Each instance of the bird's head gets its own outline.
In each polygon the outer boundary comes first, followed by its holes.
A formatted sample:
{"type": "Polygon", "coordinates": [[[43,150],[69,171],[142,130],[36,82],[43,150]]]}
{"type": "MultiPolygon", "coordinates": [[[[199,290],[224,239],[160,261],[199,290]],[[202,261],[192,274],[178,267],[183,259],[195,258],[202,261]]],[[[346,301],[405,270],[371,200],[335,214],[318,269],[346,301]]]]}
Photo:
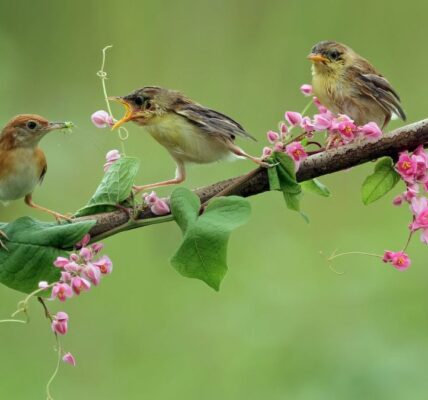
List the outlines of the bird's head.
{"type": "Polygon", "coordinates": [[[308,59],[312,61],[313,65],[313,72],[320,74],[340,74],[345,72],[347,66],[352,64],[355,52],[348,47],[340,43],[332,41],[323,41],[318,43],[312,48],[311,52],[308,56],[308,59]]]}
{"type": "Polygon", "coordinates": [[[23,114],[15,117],[6,124],[0,135],[0,143],[4,148],[29,147],[36,147],[45,134],[54,130],[71,128],[74,125],[70,122],[50,122],[44,118],[38,115],[28,114],[23,114]]]}
{"type": "Polygon", "coordinates": [[[172,108],[178,97],[179,93],[171,90],[158,87],[149,86],[137,90],[128,95],[121,97],[111,97],[110,99],[122,103],[126,110],[125,115],[112,127],[114,129],[129,121],[132,121],[140,125],[147,125],[151,123],[155,117],[160,116],[166,113],[172,108]]]}

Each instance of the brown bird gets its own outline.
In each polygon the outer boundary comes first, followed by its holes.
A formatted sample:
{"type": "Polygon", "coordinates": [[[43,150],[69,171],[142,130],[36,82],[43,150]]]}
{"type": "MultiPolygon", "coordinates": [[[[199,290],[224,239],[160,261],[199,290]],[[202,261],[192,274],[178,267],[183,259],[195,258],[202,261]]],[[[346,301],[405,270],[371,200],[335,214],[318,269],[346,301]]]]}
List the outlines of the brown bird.
{"type": "Polygon", "coordinates": [[[262,166],[269,166],[259,158],[249,155],[234,143],[235,138],[238,137],[256,140],[237,122],[223,114],[196,103],[179,92],[159,87],[145,87],[123,97],[110,98],[120,102],[126,107],[126,115],[114,125],[114,129],[126,122],[132,121],[139,125],[144,127],[153,138],[166,148],[177,164],[176,178],[147,185],[133,187],[138,192],[151,188],[182,183],[185,179],[185,164],[190,163],[202,164],[239,157],[245,157],[262,166]]]}
{"type": "MultiPolygon", "coordinates": [[[[73,125],[68,122],[50,122],[41,116],[29,114],[15,116],[2,130],[0,136],[0,202],[4,203],[24,197],[26,205],[48,213],[58,219],[69,219],[61,214],[35,204],[32,199],[32,193],[37,185],[42,182],[47,170],[47,164],[44,152],[38,146],[39,142],[44,136],[47,133],[54,130],[68,128],[73,125]]],[[[5,237],[4,233],[0,231],[3,237],[5,237]]]]}
{"type": "Polygon", "coordinates": [[[378,126],[384,128],[390,120],[393,114],[405,120],[406,116],[401,106],[399,96],[390,84],[370,63],[344,44],[332,41],[322,41],[315,45],[307,57],[313,62],[312,69],[313,81],[312,79],[313,92],[322,104],[334,113],[347,115],[353,119],[357,125],[363,125],[369,122],[376,122],[378,126]]]}

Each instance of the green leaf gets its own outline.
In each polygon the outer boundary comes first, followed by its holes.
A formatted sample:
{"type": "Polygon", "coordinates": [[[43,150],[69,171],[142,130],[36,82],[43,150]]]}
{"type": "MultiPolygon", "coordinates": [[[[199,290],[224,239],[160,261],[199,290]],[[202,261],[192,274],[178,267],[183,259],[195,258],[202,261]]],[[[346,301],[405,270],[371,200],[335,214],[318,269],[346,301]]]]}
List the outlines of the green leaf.
{"type": "Polygon", "coordinates": [[[171,259],[171,264],[181,274],[186,277],[200,279],[218,292],[220,284],[227,271],[227,245],[231,232],[248,221],[250,214],[250,204],[246,199],[235,196],[216,198],[210,201],[203,214],[199,216],[200,203],[199,199],[195,194],[184,188],[177,188],[172,194],[170,203],[172,213],[183,232],[183,240],[178,250],[171,259]]]}
{"type": "Polygon", "coordinates": [[[367,205],[377,200],[382,197],[394,187],[400,179],[399,175],[393,168],[394,164],[391,158],[386,157],[379,160],[376,165],[373,174],[372,174],[366,178],[362,186],[362,200],[365,205],[367,205]]]}
{"type": "Polygon", "coordinates": [[[0,229],[6,233],[8,240],[3,240],[9,251],[0,249],[0,283],[18,291],[29,293],[37,289],[39,281],[46,281],[50,283],[58,280],[60,273],[59,269],[53,266],[53,261],[59,256],[68,256],[64,249],[73,247],[91,228],[95,224],[94,220],[72,223],[59,224],[55,223],[45,223],[34,220],[28,217],[22,217],[8,224],[0,224],[0,229]]]}
{"type": "Polygon", "coordinates": [[[295,169],[294,161],[290,157],[283,153],[279,153],[275,152],[274,157],[275,162],[277,162],[276,169],[280,188],[283,193],[284,199],[288,208],[295,211],[300,212],[300,202],[301,188],[299,184],[296,180],[295,169]]]}
{"type": "Polygon", "coordinates": [[[267,169],[268,174],[269,186],[270,190],[281,190],[277,171],[276,167],[272,167],[267,169]]]}
{"type": "Polygon", "coordinates": [[[122,203],[130,197],[132,187],[134,180],[139,168],[139,160],[131,157],[122,157],[110,166],[93,196],[85,207],[77,211],[75,216],[78,217],[114,210],[116,205],[122,203]]]}
{"type": "Polygon", "coordinates": [[[322,183],[317,179],[315,177],[314,179],[302,182],[301,187],[304,191],[325,197],[330,197],[331,193],[329,189],[322,183]]]}

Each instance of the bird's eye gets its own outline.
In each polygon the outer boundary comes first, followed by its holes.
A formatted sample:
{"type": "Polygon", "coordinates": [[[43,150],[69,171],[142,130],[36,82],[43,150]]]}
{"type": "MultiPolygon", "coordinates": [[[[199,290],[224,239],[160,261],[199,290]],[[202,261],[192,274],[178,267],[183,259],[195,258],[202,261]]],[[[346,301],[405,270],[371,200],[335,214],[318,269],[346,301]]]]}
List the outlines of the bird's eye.
{"type": "Polygon", "coordinates": [[[142,106],[144,102],[144,99],[141,97],[139,96],[134,99],[134,103],[138,106],[142,106]]]}
{"type": "Polygon", "coordinates": [[[28,129],[33,130],[39,125],[34,121],[29,121],[28,123],[27,121],[27,125],[26,123],[28,129]]]}
{"type": "Polygon", "coordinates": [[[331,56],[329,57],[333,60],[337,60],[340,56],[340,55],[339,51],[335,50],[332,50],[329,55],[331,56]]]}

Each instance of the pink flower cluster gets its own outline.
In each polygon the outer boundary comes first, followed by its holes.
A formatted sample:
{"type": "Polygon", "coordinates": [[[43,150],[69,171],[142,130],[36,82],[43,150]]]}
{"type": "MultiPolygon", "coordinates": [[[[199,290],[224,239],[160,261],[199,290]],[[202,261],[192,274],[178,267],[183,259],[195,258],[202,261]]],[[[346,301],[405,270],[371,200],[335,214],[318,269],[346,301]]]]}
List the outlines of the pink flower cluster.
{"type": "Polygon", "coordinates": [[[104,110],[98,110],[91,115],[91,120],[94,125],[98,128],[104,128],[115,125],[114,124],[114,120],[112,116],[107,112],[104,110]]]}
{"type": "MultiPolygon", "coordinates": [[[[360,137],[370,140],[378,139],[382,134],[381,130],[375,122],[370,122],[362,126],[357,126],[351,118],[343,114],[335,115],[324,106],[320,102],[317,97],[313,97],[313,102],[318,109],[319,113],[314,115],[312,119],[306,116],[304,117],[299,114],[299,116],[295,117],[301,128],[310,134],[317,131],[327,131],[327,132],[331,138],[330,141],[334,146],[337,146],[349,143],[360,137]]],[[[312,86],[306,84],[301,86],[301,91],[306,97],[312,94],[312,86]]]]}
{"type": "Polygon", "coordinates": [[[399,270],[403,270],[407,269],[410,265],[411,261],[409,257],[406,253],[402,252],[399,252],[385,251],[383,258],[384,263],[391,263],[395,268],[399,270]]]}
{"type": "Polygon", "coordinates": [[[69,258],[59,257],[54,261],[54,266],[61,269],[61,277],[59,281],[53,285],[52,294],[52,298],[58,298],[61,302],[73,296],[73,294],[79,295],[82,291],[86,291],[91,288],[91,284],[98,285],[101,279],[102,275],[110,274],[112,270],[112,263],[109,257],[105,255],[97,259],[98,253],[102,250],[103,246],[99,242],[87,247],[90,239],[89,235],[86,235],[82,241],[82,246],[78,253],[72,253],[69,258]]]}
{"type": "MultiPolygon", "coordinates": [[[[263,150],[262,158],[267,158],[274,152],[282,152],[290,156],[294,161],[296,170],[299,168],[300,162],[308,156],[302,144],[298,141],[291,142],[288,144],[284,143],[289,136],[289,130],[286,124],[282,123],[280,127],[280,133],[273,131],[267,131],[267,137],[268,141],[274,146],[272,147],[265,147],[263,150]]],[[[292,116],[288,116],[290,121],[294,121],[292,116]]]]}
{"type": "Polygon", "coordinates": [[[120,150],[113,149],[115,150],[110,150],[106,155],[106,162],[103,167],[105,173],[106,172],[107,172],[111,165],[120,159],[121,155],[119,151],[120,150]]]}
{"type": "Polygon", "coordinates": [[[421,241],[428,244],[428,199],[420,194],[422,187],[422,192],[428,192],[428,156],[421,144],[413,153],[405,152],[400,153],[399,158],[395,166],[396,170],[406,184],[406,191],[394,198],[393,205],[400,205],[404,202],[409,203],[413,217],[413,221],[409,226],[410,232],[421,231],[421,241]]]}
{"type": "Polygon", "coordinates": [[[153,191],[149,194],[145,193],[142,195],[143,199],[147,206],[149,206],[152,213],[156,215],[165,215],[170,213],[170,209],[168,204],[162,199],[158,197],[156,193],[153,191]]]}
{"type": "MultiPolygon", "coordinates": [[[[308,155],[300,141],[303,138],[312,138],[315,132],[322,132],[326,131],[328,135],[327,148],[336,147],[352,142],[358,138],[364,138],[368,140],[373,140],[377,139],[382,135],[382,131],[375,122],[370,122],[362,126],[357,126],[351,118],[346,115],[335,115],[319,102],[317,98],[313,96],[313,101],[319,112],[311,118],[294,111],[287,111],[284,116],[285,120],[280,126],[279,132],[271,131],[267,132],[267,139],[273,146],[263,148],[262,158],[268,158],[274,151],[287,153],[295,162],[297,170],[301,161],[305,159],[308,155]],[[300,127],[304,131],[295,140],[291,139],[290,131],[296,127],[300,127]]],[[[312,86],[307,84],[303,84],[300,89],[305,96],[312,96],[312,86]]]]}

